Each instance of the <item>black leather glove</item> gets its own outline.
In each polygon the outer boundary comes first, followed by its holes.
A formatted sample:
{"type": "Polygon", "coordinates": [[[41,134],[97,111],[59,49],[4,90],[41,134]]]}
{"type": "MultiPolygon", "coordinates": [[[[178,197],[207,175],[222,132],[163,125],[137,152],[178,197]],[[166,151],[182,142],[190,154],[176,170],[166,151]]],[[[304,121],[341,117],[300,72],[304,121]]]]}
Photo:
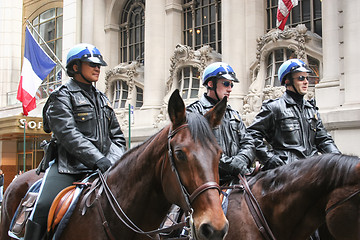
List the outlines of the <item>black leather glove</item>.
{"type": "Polygon", "coordinates": [[[261,170],[266,170],[273,169],[277,167],[281,166],[285,164],[280,158],[275,155],[269,159],[264,165],[263,169],[261,170]]]}
{"type": "Polygon", "coordinates": [[[112,166],[111,162],[108,158],[104,157],[96,161],[95,165],[95,169],[97,169],[97,168],[103,173],[112,166]]]}
{"type": "Polygon", "coordinates": [[[241,161],[238,166],[238,169],[239,173],[237,174],[241,174],[243,176],[248,175],[246,174],[250,173],[250,171],[247,166],[247,163],[243,161],[241,161]]]}

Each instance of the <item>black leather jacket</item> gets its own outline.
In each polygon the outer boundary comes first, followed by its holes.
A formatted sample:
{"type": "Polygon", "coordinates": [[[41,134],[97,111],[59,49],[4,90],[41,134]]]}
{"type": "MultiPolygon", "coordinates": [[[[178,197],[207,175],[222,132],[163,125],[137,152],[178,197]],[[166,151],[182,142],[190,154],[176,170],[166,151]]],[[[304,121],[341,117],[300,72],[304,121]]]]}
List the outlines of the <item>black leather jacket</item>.
{"type": "MultiPolygon", "coordinates": [[[[240,173],[244,174],[248,172],[248,168],[252,165],[255,157],[255,146],[252,137],[247,131],[245,125],[241,119],[238,112],[234,110],[228,105],[224,116],[221,125],[213,129],[216,138],[223,151],[223,154],[220,160],[219,167],[220,179],[222,183],[232,179],[240,173]]],[[[193,103],[187,107],[187,111],[192,112],[197,112],[203,115],[211,109],[216,104],[209,101],[208,97],[204,94],[201,99],[193,103]]]]}
{"type": "Polygon", "coordinates": [[[284,95],[277,99],[264,101],[261,109],[251,125],[248,129],[251,133],[255,141],[257,158],[264,164],[275,157],[282,160],[284,164],[286,164],[302,158],[313,156],[319,152],[324,153],[340,153],[333,140],[324,127],[316,106],[314,102],[303,100],[302,110],[297,104],[293,98],[285,91],[284,95]],[[270,149],[263,143],[263,138],[271,145],[270,149]]]}
{"type": "Polygon", "coordinates": [[[112,162],[120,158],[126,148],[126,142],[114,112],[110,106],[110,102],[104,94],[92,87],[95,94],[96,104],[89,94],[79,86],[75,80],[71,79],[52,93],[45,104],[43,111],[44,128],[45,132],[53,132],[53,136],[55,137],[58,151],[58,172],[63,173],[74,174],[95,171],[95,162],[105,156],[112,162]]]}

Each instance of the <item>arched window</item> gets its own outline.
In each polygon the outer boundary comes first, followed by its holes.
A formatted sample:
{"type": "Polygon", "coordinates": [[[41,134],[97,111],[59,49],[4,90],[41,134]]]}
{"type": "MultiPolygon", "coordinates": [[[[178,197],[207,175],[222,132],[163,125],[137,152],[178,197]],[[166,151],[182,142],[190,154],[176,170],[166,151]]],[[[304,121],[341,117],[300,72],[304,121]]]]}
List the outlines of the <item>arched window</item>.
{"type": "Polygon", "coordinates": [[[293,58],[295,57],[293,51],[289,50],[291,49],[281,48],[283,49],[278,49],[270,52],[267,59],[267,66],[266,71],[265,86],[279,86],[281,85],[279,80],[278,79],[278,70],[281,64],[288,59],[293,58]]]}
{"type": "Polygon", "coordinates": [[[137,61],[143,63],[144,59],[144,39],[145,17],[145,0],[129,0],[126,4],[122,13],[121,18],[121,26],[120,24],[121,32],[121,47],[120,52],[121,58],[121,62],[125,63],[126,62],[137,61]]]}
{"type": "MultiPolygon", "coordinates": [[[[322,36],[322,16],[321,1],[317,0],[299,0],[297,5],[291,10],[290,15],[286,23],[289,27],[294,27],[299,24],[303,24],[311,31],[318,34],[320,36],[322,36]]],[[[276,27],[277,11],[278,4],[278,0],[267,0],[267,32],[276,27]]]]}
{"type": "MultiPolygon", "coordinates": [[[[41,37],[61,61],[62,51],[62,46],[63,12],[63,8],[53,8],[47,10],[43,12],[32,20],[32,24],[41,37]]],[[[43,81],[39,89],[36,94],[37,99],[47,98],[50,94],[56,87],[61,85],[61,70],[61,66],[57,65],[47,77],[43,81]]],[[[45,43],[41,41],[37,34],[33,33],[33,35],[37,42],[41,45],[43,49],[50,57],[54,59],[47,46],[45,46],[45,43]]],[[[28,29],[32,30],[31,28],[28,29]]]]}
{"type": "MultiPolygon", "coordinates": [[[[286,48],[280,48],[282,49],[277,49],[270,52],[267,58],[267,63],[265,83],[265,87],[268,86],[281,86],[280,82],[278,78],[278,70],[282,63],[287,60],[292,58],[296,58],[296,57],[295,53],[291,50],[286,48]]],[[[319,68],[320,62],[316,59],[308,55],[307,54],[308,64],[310,68],[311,68],[313,72],[309,74],[309,85],[310,87],[314,87],[318,82],[319,84],[319,68]]]]}
{"type": "Polygon", "coordinates": [[[193,99],[197,99],[198,97],[200,86],[200,74],[197,68],[191,66],[187,66],[187,67],[182,68],[178,73],[179,88],[181,93],[182,98],[185,100],[193,99]]]}
{"type": "Polygon", "coordinates": [[[125,108],[125,105],[128,97],[128,93],[129,89],[128,90],[128,85],[125,81],[121,80],[116,80],[118,81],[114,81],[111,88],[111,94],[110,98],[112,103],[112,107],[115,109],[120,108],[125,108]]]}
{"type": "Polygon", "coordinates": [[[211,46],[215,50],[219,53],[221,53],[221,0],[183,0],[183,34],[184,44],[189,46],[196,50],[206,44],[211,46]]]}

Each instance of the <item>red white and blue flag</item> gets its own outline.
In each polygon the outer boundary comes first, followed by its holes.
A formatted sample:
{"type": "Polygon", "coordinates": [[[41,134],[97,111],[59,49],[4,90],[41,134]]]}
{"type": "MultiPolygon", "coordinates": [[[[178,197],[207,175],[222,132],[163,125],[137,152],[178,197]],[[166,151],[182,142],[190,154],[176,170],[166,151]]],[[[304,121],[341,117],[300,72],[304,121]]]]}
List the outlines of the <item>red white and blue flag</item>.
{"type": "Polygon", "coordinates": [[[298,0],[280,0],[278,1],[277,18],[277,24],[276,24],[279,29],[284,30],[285,25],[289,16],[290,12],[292,8],[298,5],[298,0]]]}
{"type": "Polygon", "coordinates": [[[17,99],[22,102],[23,108],[23,113],[26,117],[30,111],[36,108],[36,100],[35,98],[37,90],[43,81],[56,65],[56,63],[47,55],[34,38],[26,26],[25,41],[25,46],[23,63],[20,81],[17,94],[17,99]]]}

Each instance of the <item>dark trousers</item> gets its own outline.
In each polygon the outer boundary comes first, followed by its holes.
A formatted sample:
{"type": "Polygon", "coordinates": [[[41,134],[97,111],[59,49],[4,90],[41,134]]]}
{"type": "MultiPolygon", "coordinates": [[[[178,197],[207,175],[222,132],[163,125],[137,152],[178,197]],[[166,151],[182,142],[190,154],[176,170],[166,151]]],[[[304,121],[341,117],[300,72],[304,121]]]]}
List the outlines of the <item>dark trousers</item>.
{"type": "Polygon", "coordinates": [[[58,167],[56,162],[50,168],[46,176],[43,180],[42,190],[38,198],[34,212],[32,221],[41,225],[41,232],[45,233],[47,225],[48,212],[49,212],[52,203],[55,198],[60,191],[69,186],[72,185],[73,182],[81,180],[84,176],[84,174],[79,174],[75,175],[69,174],[62,174],[58,172],[58,167]]]}

